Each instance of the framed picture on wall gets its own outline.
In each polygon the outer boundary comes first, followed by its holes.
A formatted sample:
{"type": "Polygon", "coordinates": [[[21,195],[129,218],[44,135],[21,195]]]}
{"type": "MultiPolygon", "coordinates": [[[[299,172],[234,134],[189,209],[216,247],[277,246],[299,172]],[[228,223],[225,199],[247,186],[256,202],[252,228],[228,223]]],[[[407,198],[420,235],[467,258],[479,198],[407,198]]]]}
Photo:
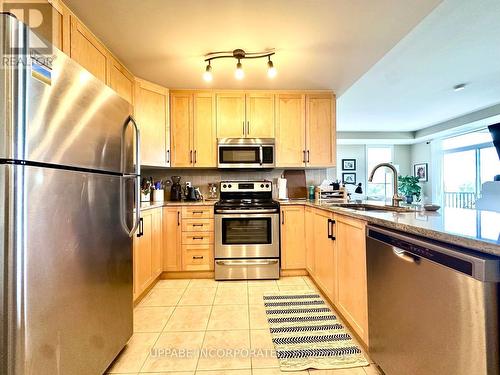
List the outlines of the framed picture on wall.
{"type": "Polygon", "coordinates": [[[428,180],[428,164],[426,163],[416,163],[418,164],[414,164],[414,176],[418,178],[420,182],[427,182],[428,180]]]}
{"type": "Polygon", "coordinates": [[[342,159],[342,170],[347,171],[355,171],[356,169],[356,159],[342,159]]]}
{"type": "Polygon", "coordinates": [[[356,184],[356,173],[342,173],[342,180],[344,184],[356,184]]]}

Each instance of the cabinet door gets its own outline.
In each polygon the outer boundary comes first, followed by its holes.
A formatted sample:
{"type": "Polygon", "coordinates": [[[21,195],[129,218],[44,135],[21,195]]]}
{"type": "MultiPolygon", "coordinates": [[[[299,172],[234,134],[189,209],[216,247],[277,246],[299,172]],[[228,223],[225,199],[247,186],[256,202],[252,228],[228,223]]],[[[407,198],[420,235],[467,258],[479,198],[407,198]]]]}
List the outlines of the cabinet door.
{"type": "Polygon", "coordinates": [[[141,132],[141,164],[148,166],[168,166],[169,141],[168,120],[168,90],[159,86],[143,80],[136,80],[135,95],[135,116],[141,132]]]}
{"type": "Polygon", "coordinates": [[[134,273],[133,277],[134,281],[134,296],[137,297],[148,287],[151,280],[152,270],[152,248],[154,240],[153,241],[152,222],[152,216],[150,211],[144,211],[141,215],[143,233],[140,237],[136,234],[134,238],[134,256],[133,261],[134,267],[134,273]]]}
{"type": "Polygon", "coordinates": [[[314,209],[310,207],[305,207],[304,217],[305,239],[306,261],[306,269],[313,278],[315,275],[315,258],[314,223],[314,209]]]}
{"type": "Polygon", "coordinates": [[[171,144],[172,158],[171,162],[172,167],[189,167],[193,165],[193,146],[192,142],[193,122],[193,118],[192,114],[193,110],[193,95],[189,92],[172,92],[170,97],[171,105],[171,144]]]}
{"type": "Polygon", "coordinates": [[[276,161],[278,167],[305,167],[305,162],[306,141],[305,137],[306,133],[305,112],[305,96],[300,94],[278,94],[276,101],[276,138],[277,154],[276,161]]]}
{"type": "Polygon", "coordinates": [[[216,93],[216,106],[217,138],[245,137],[246,124],[245,119],[245,93],[216,93]]]}
{"type": "Polygon", "coordinates": [[[162,257],[162,246],[163,248],[162,239],[162,209],[153,209],[152,216],[152,233],[153,239],[152,248],[152,272],[151,279],[153,280],[157,278],[162,272],[163,268],[162,257]]]}
{"type": "Polygon", "coordinates": [[[92,74],[106,84],[108,68],[107,52],[105,48],[79,20],[73,16],[71,16],[70,45],[70,57],[76,61],[92,74]]]}
{"type": "Polygon", "coordinates": [[[163,226],[163,270],[167,272],[180,271],[182,266],[181,259],[181,207],[163,207],[163,218],[162,222],[163,226]]]}
{"type": "Polygon", "coordinates": [[[334,97],[330,94],[323,94],[319,95],[306,95],[306,118],[307,166],[312,167],[328,167],[335,166],[335,140],[336,136],[335,131],[335,102],[334,97]]]}
{"type": "Polygon", "coordinates": [[[109,64],[110,62],[109,71],[109,86],[123,98],[129,102],[129,103],[133,104],[134,92],[134,78],[132,74],[126,70],[124,66],[111,56],[109,56],[109,64]]]}
{"type": "Polygon", "coordinates": [[[329,226],[329,219],[332,220],[333,216],[330,212],[317,209],[314,214],[314,228],[315,262],[315,280],[328,297],[334,302],[336,301],[336,267],[334,249],[334,241],[328,238],[329,226]]]}
{"type": "Polygon", "coordinates": [[[193,144],[194,154],[193,161],[195,167],[217,167],[217,155],[216,151],[217,141],[215,121],[215,105],[213,93],[206,93],[200,92],[194,94],[193,101],[194,105],[193,116],[193,144]]]}
{"type": "Polygon", "coordinates": [[[366,266],[366,245],[365,241],[366,231],[364,222],[340,215],[336,215],[336,228],[335,232],[337,245],[337,273],[338,293],[337,306],[345,318],[364,341],[368,343],[367,283],[366,266]]]}
{"type": "Polygon", "coordinates": [[[304,206],[282,206],[281,219],[281,255],[282,269],[305,269],[306,264],[305,260],[304,231],[304,206]]]}
{"type": "Polygon", "coordinates": [[[246,132],[246,137],[255,138],[274,138],[275,130],[275,104],[274,106],[275,99],[273,93],[248,93],[246,96],[246,119],[247,123],[246,132]]]}

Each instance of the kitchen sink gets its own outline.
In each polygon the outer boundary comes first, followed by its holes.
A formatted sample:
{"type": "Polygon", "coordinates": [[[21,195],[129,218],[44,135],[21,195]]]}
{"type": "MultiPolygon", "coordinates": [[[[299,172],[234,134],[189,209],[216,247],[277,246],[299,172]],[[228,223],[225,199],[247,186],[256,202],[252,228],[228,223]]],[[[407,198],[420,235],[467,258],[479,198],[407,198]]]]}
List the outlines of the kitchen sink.
{"type": "Polygon", "coordinates": [[[365,204],[361,203],[346,203],[344,204],[332,204],[332,206],[342,207],[343,208],[347,208],[359,211],[386,211],[403,213],[414,212],[415,210],[411,208],[405,207],[397,207],[386,205],[365,204]]]}

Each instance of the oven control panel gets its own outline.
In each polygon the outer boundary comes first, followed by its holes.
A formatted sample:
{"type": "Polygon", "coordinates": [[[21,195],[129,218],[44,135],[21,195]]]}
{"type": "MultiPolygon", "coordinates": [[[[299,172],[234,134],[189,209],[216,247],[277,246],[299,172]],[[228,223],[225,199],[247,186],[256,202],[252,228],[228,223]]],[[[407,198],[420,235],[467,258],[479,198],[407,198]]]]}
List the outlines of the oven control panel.
{"type": "Polygon", "coordinates": [[[240,192],[242,193],[247,192],[272,192],[272,181],[262,180],[264,181],[222,181],[220,184],[220,192],[240,192]]]}

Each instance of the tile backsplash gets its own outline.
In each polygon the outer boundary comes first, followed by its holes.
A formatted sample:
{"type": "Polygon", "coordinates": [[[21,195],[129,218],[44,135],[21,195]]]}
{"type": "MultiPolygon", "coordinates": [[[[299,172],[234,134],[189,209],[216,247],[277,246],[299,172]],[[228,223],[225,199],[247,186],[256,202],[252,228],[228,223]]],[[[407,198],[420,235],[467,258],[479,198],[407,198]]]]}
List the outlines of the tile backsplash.
{"type": "MultiPolygon", "coordinates": [[[[151,176],[156,180],[160,179],[164,180],[168,179],[172,176],[182,176],[181,184],[190,181],[193,186],[199,187],[203,195],[208,191],[208,183],[217,183],[223,180],[258,180],[262,179],[271,180],[273,183],[274,194],[277,195],[276,183],[278,178],[283,174],[284,169],[275,169],[263,171],[256,170],[252,171],[225,170],[213,169],[150,169],[144,168],[141,174],[144,178],[151,176]]],[[[305,170],[306,174],[306,185],[319,185],[325,179],[335,178],[336,174],[334,167],[329,169],[309,169],[305,170]]]]}

